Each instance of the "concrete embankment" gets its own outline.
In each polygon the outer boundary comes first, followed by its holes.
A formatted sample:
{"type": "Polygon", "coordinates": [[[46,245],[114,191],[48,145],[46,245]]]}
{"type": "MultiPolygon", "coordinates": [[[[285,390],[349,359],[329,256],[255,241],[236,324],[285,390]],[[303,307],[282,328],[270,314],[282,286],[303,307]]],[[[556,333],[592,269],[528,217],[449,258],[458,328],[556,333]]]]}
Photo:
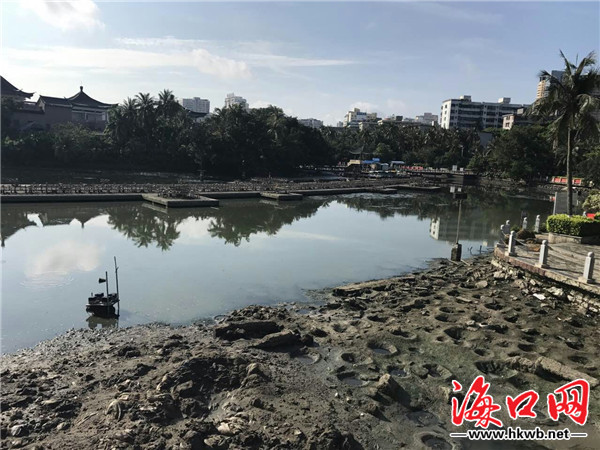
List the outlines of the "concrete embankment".
{"type": "MultiPolygon", "coordinates": [[[[534,284],[492,266],[490,256],[454,263],[440,259],[426,270],[390,279],[359,283],[322,292],[320,302],[272,307],[254,306],[234,311],[216,325],[198,324],[175,328],[163,325],[97,330],[75,330],[17,354],[3,356],[0,364],[2,404],[0,427],[4,448],[37,448],[252,449],[275,448],[304,449],[381,449],[462,448],[463,440],[450,438],[450,433],[465,432],[472,424],[455,427],[451,422],[452,379],[467,387],[480,374],[491,384],[488,392],[502,409],[492,414],[507,426],[524,426],[508,416],[504,399],[532,389],[544,397],[571,380],[584,377],[591,385],[588,424],[580,428],[566,418],[559,424],[545,414],[545,404],[534,406],[538,417],[526,419],[525,427],[548,429],[575,427],[589,436],[577,440],[584,448],[600,448],[597,356],[600,352],[597,319],[576,308],[557,290],[537,280],[534,284]]],[[[537,441],[536,449],[555,448],[550,441],[537,441]]]]}
{"type": "Polygon", "coordinates": [[[228,191],[206,192],[202,191],[189,198],[179,198],[171,196],[163,196],[157,193],[110,193],[88,194],[81,193],[49,194],[7,194],[0,196],[0,202],[5,203],[49,203],[70,202],[145,201],[171,208],[219,206],[218,199],[264,198],[281,201],[301,200],[303,196],[312,196],[335,195],[372,192],[376,193],[393,194],[400,190],[422,192],[438,192],[442,188],[437,186],[427,186],[386,184],[381,186],[370,186],[348,187],[260,191],[228,191]]]}

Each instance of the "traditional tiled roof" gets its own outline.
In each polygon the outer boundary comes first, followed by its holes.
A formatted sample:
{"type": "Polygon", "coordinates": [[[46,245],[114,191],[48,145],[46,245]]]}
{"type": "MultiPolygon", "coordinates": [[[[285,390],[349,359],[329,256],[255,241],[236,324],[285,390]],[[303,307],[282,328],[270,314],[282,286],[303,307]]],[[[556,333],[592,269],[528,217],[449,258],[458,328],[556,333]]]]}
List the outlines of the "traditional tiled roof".
{"type": "Polygon", "coordinates": [[[64,98],[60,98],[40,95],[38,101],[43,101],[45,104],[55,106],[70,107],[73,105],[72,104],[69,99],[64,98]]]}
{"type": "Polygon", "coordinates": [[[112,104],[108,104],[100,102],[92,98],[83,91],[83,86],[80,86],[80,90],[77,94],[67,99],[75,106],[85,106],[97,108],[109,108],[113,106],[112,104]]]}
{"type": "Polygon", "coordinates": [[[0,76],[1,80],[1,84],[0,89],[2,95],[12,95],[21,96],[26,98],[30,98],[34,93],[28,93],[18,89],[4,78],[0,76]]]}

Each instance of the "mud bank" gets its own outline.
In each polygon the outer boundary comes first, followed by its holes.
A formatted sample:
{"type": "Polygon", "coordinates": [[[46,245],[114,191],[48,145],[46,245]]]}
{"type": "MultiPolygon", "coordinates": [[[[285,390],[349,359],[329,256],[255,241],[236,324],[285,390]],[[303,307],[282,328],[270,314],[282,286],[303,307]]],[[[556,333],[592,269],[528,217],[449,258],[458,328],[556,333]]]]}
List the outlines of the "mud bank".
{"type": "Polygon", "coordinates": [[[442,260],[433,262],[428,270],[395,278],[345,286],[321,293],[322,301],[309,306],[303,304],[274,307],[255,306],[236,311],[217,323],[174,328],[160,324],[107,331],[77,330],[18,353],[4,356],[1,362],[2,415],[0,421],[3,448],[58,449],[234,449],[253,448],[268,449],[571,448],[599,448],[598,358],[600,343],[597,319],[577,310],[556,289],[514,278],[494,268],[488,255],[457,264],[442,260]],[[491,382],[490,392],[503,407],[497,416],[509,427],[585,430],[590,437],[568,441],[486,444],[451,438],[448,433],[469,429],[453,427],[450,413],[451,379],[455,379],[467,386],[480,374],[491,382]],[[556,423],[547,416],[545,396],[569,380],[584,376],[592,386],[588,424],[580,428],[564,415],[556,423]],[[509,420],[504,404],[505,395],[514,395],[533,388],[540,393],[536,419],[509,420]],[[533,295],[544,294],[544,301],[533,295]]]}

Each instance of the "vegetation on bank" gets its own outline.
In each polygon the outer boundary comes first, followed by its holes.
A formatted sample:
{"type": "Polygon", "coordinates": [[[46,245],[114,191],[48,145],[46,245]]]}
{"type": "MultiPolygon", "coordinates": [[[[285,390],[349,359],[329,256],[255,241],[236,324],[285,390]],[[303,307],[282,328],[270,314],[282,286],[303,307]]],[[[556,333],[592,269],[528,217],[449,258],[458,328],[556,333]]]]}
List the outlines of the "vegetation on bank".
{"type": "Polygon", "coordinates": [[[163,90],[156,99],[149,94],[140,93],[112,109],[104,133],[93,132],[82,126],[70,123],[57,126],[48,131],[24,132],[9,128],[11,115],[16,108],[13,101],[2,99],[2,162],[16,165],[70,167],[101,167],[117,169],[199,171],[211,175],[242,178],[253,176],[290,175],[300,167],[332,165],[359,158],[378,157],[384,162],[400,159],[408,164],[439,168],[452,166],[467,167],[488,176],[528,182],[554,175],[579,176],[600,186],[600,143],[598,139],[598,122],[591,117],[600,102],[592,91],[600,86],[593,53],[576,66],[564,57],[566,77],[552,82],[549,95],[534,104],[530,112],[547,119],[538,125],[515,126],[510,130],[490,129],[494,139],[484,148],[477,129],[444,129],[440,127],[422,128],[388,123],[359,130],[346,128],[324,127],[319,130],[301,125],[296,118],[286,116],[280,108],[272,106],[247,111],[237,106],[217,110],[205,120],[197,123],[175,99],[171,91],[163,90]]]}
{"type": "Polygon", "coordinates": [[[600,235],[600,220],[590,218],[581,216],[569,216],[566,214],[558,214],[547,217],[547,229],[549,232],[580,237],[600,235]]]}

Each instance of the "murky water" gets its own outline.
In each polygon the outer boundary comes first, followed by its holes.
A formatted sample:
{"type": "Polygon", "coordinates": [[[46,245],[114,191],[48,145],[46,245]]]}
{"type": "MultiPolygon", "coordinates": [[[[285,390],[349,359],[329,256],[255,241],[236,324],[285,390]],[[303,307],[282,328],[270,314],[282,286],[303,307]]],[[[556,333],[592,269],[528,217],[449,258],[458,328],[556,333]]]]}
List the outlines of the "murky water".
{"type": "MultiPolygon", "coordinates": [[[[219,208],[178,209],[166,211],[143,203],[107,203],[2,205],[1,229],[2,239],[2,352],[9,352],[32,345],[72,328],[122,326],[158,321],[176,324],[188,323],[254,303],[271,304],[283,301],[305,301],[304,291],[356,281],[393,276],[423,266],[431,258],[448,257],[457,233],[458,204],[447,194],[405,194],[389,196],[369,194],[307,198],[298,202],[282,203],[254,200],[222,200],[219,208]],[[89,318],[84,305],[91,291],[100,292],[105,285],[98,285],[98,278],[108,271],[111,293],[114,289],[113,255],[118,257],[121,304],[120,322],[89,318]]],[[[524,210],[545,216],[552,210],[549,202],[479,192],[463,200],[459,235],[465,256],[493,245],[498,236],[499,225],[509,218],[515,224],[524,210]]]]}

